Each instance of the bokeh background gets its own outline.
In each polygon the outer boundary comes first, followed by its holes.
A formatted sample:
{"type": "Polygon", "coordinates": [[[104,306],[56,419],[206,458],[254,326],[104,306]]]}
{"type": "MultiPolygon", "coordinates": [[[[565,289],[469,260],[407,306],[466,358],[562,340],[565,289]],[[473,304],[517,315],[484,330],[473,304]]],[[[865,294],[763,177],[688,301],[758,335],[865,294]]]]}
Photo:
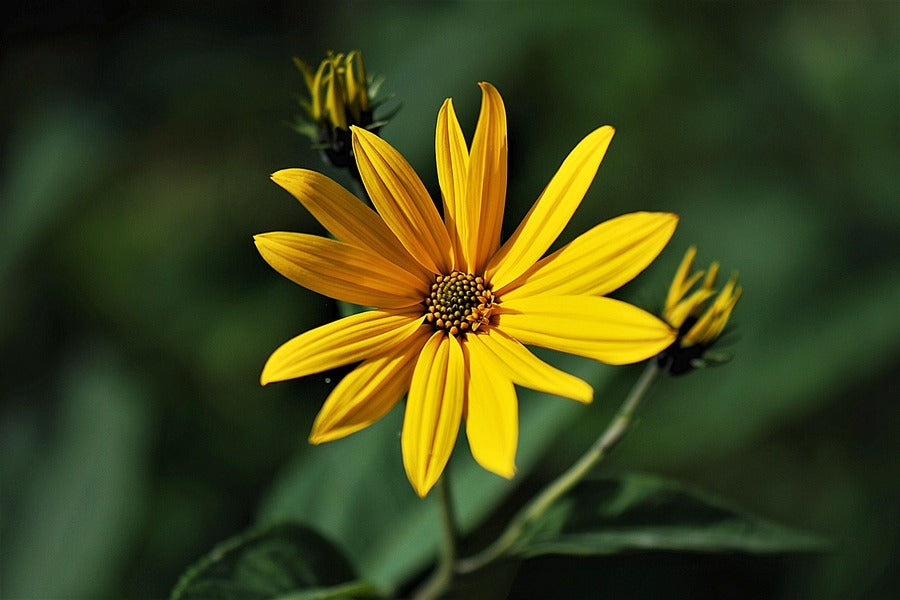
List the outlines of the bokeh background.
{"type": "MultiPolygon", "coordinates": [[[[164,597],[186,567],[215,544],[292,502],[283,492],[300,464],[343,473],[346,489],[307,479],[307,496],[331,498],[364,512],[385,479],[364,480],[370,462],[402,482],[400,460],[351,452],[354,464],[321,462],[354,441],[310,448],[305,441],[312,419],[340,372],[261,388],[257,376],[266,357],[281,342],[338,314],[334,303],[291,284],[271,270],[254,251],[251,235],[269,230],[322,231],[309,215],[267,175],[292,165],[320,169],[344,183],[290,127],[304,84],[290,57],[316,62],[328,51],[358,49],[404,108],[381,134],[404,153],[436,195],[433,143],[434,120],[443,98],[452,96],[469,140],[477,116],[480,80],[493,81],[505,98],[509,118],[510,178],[506,231],[511,232],[572,146],[601,123],[618,131],[592,188],[561,242],[605,218],[641,209],[675,211],[683,220],[661,259],[616,295],[656,310],[685,248],[697,243],[700,264],[720,260],[726,273],[737,268],[745,290],[725,345],[735,358],[727,365],[659,383],[635,428],[602,469],[606,473],[637,471],[676,477],[774,520],[831,538],[836,550],[821,556],[769,557],[641,554],[591,562],[595,580],[584,582],[578,560],[548,560],[521,571],[511,590],[515,597],[541,597],[551,573],[565,576],[573,596],[581,586],[618,597],[888,598],[900,593],[896,557],[900,551],[900,416],[896,376],[900,365],[900,153],[900,6],[896,2],[692,3],[101,2],[55,3],[21,0],[4,9],[0,50],[0,518],[0,596],[45,598],[164,597]]],[[[506,503],[487,517],[493,524],[588,445],[638,372],[554,355],[550,359],[591,379],[598,399],[588,409],[555,397],[522,396],[523,410],[535,410],[523,443],[517,480],[498,489],[506,503]]],[[[398,446],[399,409],[375,431],[398,446]]],[[[408,504],[413,492],[400,484],[389,493],[408,504]]],[[[453,464],[473,462],[463,447],[453,464]]]]}

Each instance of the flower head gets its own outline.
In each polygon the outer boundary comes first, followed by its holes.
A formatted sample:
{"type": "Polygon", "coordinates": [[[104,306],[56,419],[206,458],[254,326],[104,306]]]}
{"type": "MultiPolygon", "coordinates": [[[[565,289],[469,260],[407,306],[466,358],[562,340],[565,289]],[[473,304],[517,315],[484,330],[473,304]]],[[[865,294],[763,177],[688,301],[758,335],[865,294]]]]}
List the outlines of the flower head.
{"type": "Polygon", "coordinates": [[[711,264],[709,270],[691,273],[697,248],[692,246],[687,251],[674,277],[667,296],[663,316],[670,325],[678,330],[678,339],[659,357],[660,364],[674,374],[685,373],[698,366],[704,366],[711,357],[706,353],[721,335],[742,292],[742,288],[737,285],[737,273],[733,274],[714,300],[709,302],[716,294],[716,281],[719,269],[717,261],[711,264]]]}
{"type": "Polygon", "coordinates": [[[452,452],[462,419],[473,456],[484,468],[505,477],[513,476],[518,433],[516,384],[583,402],[591,402],[594,393],[589,384],[540,360],[525,345],[539,346],[615,364],[634,363],[656,355],[673,343],[676,332],[662,320],[632,305],[603,296],[631,280],[654,260],[673,234],[678,218],[670,213],[641,212],[624,215],[600,224],[548,256],[543,256],[565,227],[591,183],[614,133],[611,127],[601,127],[584,138],[569,155],[511,237],[500,244],[507,180],[506,114],[503,102],[495,87],[482,82],[482,106],[471,147],[467,145],[449,98],[439,112],[436,130],[437,171],[443,202],[443,219],[414,170],[390,144],[363,128],[351,127],[354,152],[361,178],[377,212],[323,175],[300,168],[275,172],[273,180],[297,198],[336,239],[297,233],[267,233],[254,237],[261,255],[276,270],[302,286],[339,300],[374,308],[300,334],[273,352],[260,375],[262,384],[299,377],[359,362],[332,390],[315,421],[309,441],[318,443],[343,437],[376,422],[407,394],[401,442],[404,466],[414,490],[423,497],[440,476],[452,452]]]}
{"type": "Polygon", "coordinates": [[[309,100],[300,101],[305,114],[299,120],[294,129],[310,138],[322,151],[327,162],[337,167],[353,167],[350,127],[359,126],[377,133],[390,117],[375,121],[372,112],[382,102],[375,99],[381,82],[369,81],[361,51],[352,51],[347,54],[330,52],[315,71],[298,57],[293,59],[295,65],[302,72],[309,96],[309,100]]]}

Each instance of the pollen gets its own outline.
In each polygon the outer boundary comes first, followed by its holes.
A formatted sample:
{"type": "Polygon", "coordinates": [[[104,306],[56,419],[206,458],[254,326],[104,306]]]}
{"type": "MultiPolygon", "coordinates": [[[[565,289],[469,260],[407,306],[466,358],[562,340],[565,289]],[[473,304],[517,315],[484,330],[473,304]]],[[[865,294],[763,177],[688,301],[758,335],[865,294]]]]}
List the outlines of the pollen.
{"type": "Polygon", "coordinates": [[[448,275],[436,275],[429,296],[423,301],[427,311],[425,317],[427,322],[432,324],[437,330],[444,330],[455,336],[462,336],[469,332],[475,332],[488,324],[493,309],[494,297],[489,285],[483,277],[455,270],[448,275]]]}

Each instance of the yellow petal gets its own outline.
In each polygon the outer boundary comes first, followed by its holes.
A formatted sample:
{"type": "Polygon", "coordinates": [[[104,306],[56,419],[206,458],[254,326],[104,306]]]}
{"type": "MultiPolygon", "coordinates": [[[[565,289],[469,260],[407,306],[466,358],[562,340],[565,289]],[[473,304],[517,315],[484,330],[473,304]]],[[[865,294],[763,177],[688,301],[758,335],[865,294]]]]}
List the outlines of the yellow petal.
{"type": "Polygon", "coordinates": [[[334,64],[329,78],[326,96],[326,110],[329,114],[331,118],[331,126],[346,130],[348,126],[345,107],[345,100],[346,96],[341,79],[334,64]]]}
{"type": "Polygon", "coordinates": [[[400,308],[420,303],[428,293],[428,287],[425,282],[374,253],[332,239],[306,234],[282,232],[255,235],[254,240],[261,255],[275,270],[299,285],[332,298],[366,306],[385,308],[400,308]]]}
{"type": "Polygon", "coordinates": [[[714,290],[708,290],[700,289],[687,298],[683,298],[689,291],[704,275],[704,271],[698,271],[685,280],[679,280],[677,275],[668,292],[664,316],[673,326],[679,327],[681,322],[697,308],[702,305],[703,301],[714,293],[714,290]],[[684,317],[680,315],[685,311],[684,317]],[[670,304],[670,299],[675,301],[670,304]]]}
{"type": "Polygon", "coordinates": [[[691,271],[696,253],[696,247],[691,245],[686,252],[677,270],[669,289],[665,303],[666,310],[671,310],[683,297],[687,292],[703,274],[695,275],[687,282],[689,272],[691,271]]]}
{"type": "Polygon", "coordinates": [[[418,495],[423,498],[437,481],[448,461],[454,447],[460,424],[465,394],[465,363],[461,347],[456,338],[439,331],[434,333],[422,349],[412,376],[404,419],[401,441],[404,466],[410,482],[418,495]]]}
{"type": "Polygon", "coordinates": [[[685,336],[683,342],[685,347],[700,343],[711,343],[721,335],[733,309],[741,295],[742,289],[736,285],[738,275],[734,274],[713,303],[703,314],[685,336]]]}
{"type": "Polygon", "coordinates": [[[427,271],[408,253],[378,214],[340,185],[323,174],[304,169],[285,169],[270,175],[273,181],[291,194],[332,234],[340,241],[372,251],[415,275],[431,277],[433,273],[427,271]]]}
{"type": "MultiPolygon", "coordinates": [[[[707,300],[715,294],[715,290],[702,288],[693,293],[670,309],[665,311],[663,315],[668,323],[676,328],[680,328],[689,316],[695,316],[699,311],[707,300]]],[[[697,274],[702,275],[702,272],[697,274]]]]}
{"type": "Polygon", "coordinates": [[[321,62],[314,77],[311,93],[312,99],[312,111],[313,117],[317,120],[323,120],[323,108],[325,90],[323,86],[323,81],[326,71],[331,72],[331,61],[326,59],[321,62]]]}
{"type": "Polygon", "coordinates": [[[343,73],[343,78],[346,91],[346,103],[350,110],[355,121],[360,122],[362,104],[360,97],[365,87],[365,81],[363,80],[361,88],[359,79],[357,79],[354,67],[354,60],[357,53],[354,51],[349,53],[342,61],[343,73]]]}
{"type": "Polygon", "coordinates": [[[614,134],[613,127],[605,126],[596,130],[583,139],[568,156],[543,192],[510,238],[491,259],[486,270],[487,277],[498,290],[516,279],[536,262],[546,251],[559,235],[582,200],[596,173],[614,134]]]}
{"type": "Polygon", "coordinates": [[[515,458],[518,435],[518,404],[513,382],[492,368],[497,361],[485,346],[478,344],[470,344],[471,339],[479,336],[469,336],[465,346],[468,369],[466,432],[473,457],[482,467],[505,478],[512,478],[515,473],[515,458]]]}
{"type": "Polygon", "coordinates": [[[301,377],[363,360],[374,355],[388,351],[402,344],[422,326],[421,312],[417,311],[405,314],[400,314],[382,311],[368,311],[352,315],[308,331],[288,341],[274,351],[264,366],[260,380],[263,385],[273,382],[301,377]]]}
{"type": "Polygon", "coordinates": [[[583,356],[611,364],[624,364],[638,362],[658,354],[675,340],[675,332],[665,323],[649,313],[624,302],[604,297],[576,296],[538,296],[517,299],[497,305],[500,313],[497,326],[500,330],[523,343],[583,356]]]}
{"type": "Polygon", "coordinates": [[[465,203],[465,233],[462,237],[468,273],[482,273],[489,257],[498,250],[505,203],[507,180],[507,128],[505,108],[499,93],[491,84],[482,82],[482,105],[472,144],[468,173],[465,203]]]}
{"type": "Polygon", "coordinates": [[[416,359],[428,336],[428,329],[423,329],[389,352],[365,361],[340,381],[326,400],[315,420],[309,442],[316,444],[341,438],[367,427],[384,416],[408,390],[416,359]]]}
{"type": "Polygon", "coordinates": [[[497,328],[490,327],[486,334],[468,335],[466,343],[467,347],[479,348],[480,356],[491,358],[495,368],[518,385],[539,391],[572,399],[585,403],[591,403],[593,396],[592,387],[581,379],[558,369],[541,360],[516,340],[497,328]]]}
{"type": "Polygon", "coordinates": [[[556,252],[541,260],[515,281],[504,288],[495,291],[495,295],[503,300],[547,293],[554,295],[604,295],[622,286],[643,271],[659,254],[671,238],[677,224],[677,216],[670,213],[639,212],[620,216],[600,224],[580,236],[556,252]]]}
{"type": "Polygon", "coordinates": [[[348,68],[350,71],[350,77],[355,80],[359,91],[359,106],[362,111],[369,111],[369,102],[368,79],[362,54],[360,51],[353,51],[348,56],[348,68]]]}
{"type": "Polygon", "coordinates": [[[451,99],[446,99],[439,113],[436,128],[435,147],[438,177],[443,200],[445,224],[452,244],[454,264],[455,268],[467,268],[462,259],[461,240],[466,238],[465,199],[469,158],[467,146],[455,113],[451,99]]]}
{"type": "Polygon", "coordinates": [[[433,273],[447,273],[450,262],[450,241],[436,208],[418,176],[398,151],[376,135],[356,126],[352,127],[354,152],[361,177],[374,205],[389,227],[412,256],[433,273]]]}
{"type": "Polygon", "coordinates": [[[704,289],[712,291],[714,288],[720,266],[718,262],[713,262],[710,267],[708,273],[705,278],[702,287],[704,289]]]}

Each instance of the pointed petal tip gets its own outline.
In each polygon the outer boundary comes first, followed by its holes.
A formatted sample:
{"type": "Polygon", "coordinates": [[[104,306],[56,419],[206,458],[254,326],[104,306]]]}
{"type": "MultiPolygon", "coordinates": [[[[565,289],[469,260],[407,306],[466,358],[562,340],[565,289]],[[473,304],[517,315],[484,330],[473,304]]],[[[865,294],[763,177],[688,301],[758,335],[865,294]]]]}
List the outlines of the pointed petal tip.
{"type": "Polygon", "coordinates": [[[500,96],[499,92],[495,86],[491,82],[482,81],[477,83],[484,95],[488,95],[488,94],[500,96]]]}
{"type": "Polygon", "coordinates": [[[349,430],[346,428],[329,428],[325,426],[314,424],[313,428],[310,433],[307,439],[310,444],[318,446],[324,443],[335,441],[343,438],[356,430],[349,430]]]}
{"type": "Polygon", "coordinates": [[[299,173],[305,169],[293,168],[285,168],[272,172],[269,176],[271,180],[282,187],[286,187],[282,184],[289,181],[299,173]]]}
{"type": "Polygon", "coordinates": [[[308,443],[312,445],[319,445],[332,439],[315,427],[310,433],[307,439],[308,443]]]}
{"type": "Polygon", "coordinates": [[[505,479],[510,480],[514,478],[516,474],[517,470],[515,464],[509,464],[511,465],[499,466],[495,465],[494,467],[490,468],[484,467],[489,471],[505,479]]]}
{"type": "Polygon", "coordinates": [[[356,146],[359,142],[359,138],[361,137],[360,132],[365,132],[366,130],[355,125],[350,125],[349,129],[351,134],[351,143],[355,149],[356,146]]]}
{"type": "Polygon", "coordinates": [[[589,384],[587,387],[587,392],[574,399],[583,404],[587,405],[592,403],[594,398],[593,399],[594,393],[593,389],[589,384]]]}
{"type": "Polygon", "coordinates": [[[270,356],[263,368],[259,378],[260,384],[262,386],[266,386],[272,383],[284,381],[290,378],[281,376],[273,366],[270,356]]]}
{"type": "Polygon", "coordinates": [[[493,452],[487,453],[476,453],[473,448],[473,457],[480,466],[486,470],[492,473],[508,480],[513,478],[516,474],[517,470],[515,463],[514,455],[510,456],[503,456],[493,452]]]}
{"type": "Polygon", "coordinates": [[[410,480],[413,489],[418,496],[420,498],[424,499],[427,495],[433,485],[426,485],[425,482],[414,482],[410,480]]]}
{"type": "Polygon", "coordinates": [[[281,380],[273,375],[270,360],[267,360],[266,364],[264,365],[259,377],[260,385],[263,386],[267,386],[267,385],[281,380]]]}
{"type": "Polygon", "coordinates": [[[608,125],[604,125],[599,127],[585,137],[589,137],[594,135],[606,138],[610,140],[614,135],[616,131],[615,127],[608,125]]]}
{"type": "Polygon", "coordinates": [[[259,252],[262,254],[264,249],[270,249],[275,242],[271,239],[274,232],[270,232],[266,233],[257,234],[253,235],[253,242],[259,252]]]}
{"type": "Polygon", "coordinates": [[[676,213],[665,211],[660,211],[655,213],[658,219],[659,226],[666,229],[670,240],[680,221],[680,216],[676,213]]]}

